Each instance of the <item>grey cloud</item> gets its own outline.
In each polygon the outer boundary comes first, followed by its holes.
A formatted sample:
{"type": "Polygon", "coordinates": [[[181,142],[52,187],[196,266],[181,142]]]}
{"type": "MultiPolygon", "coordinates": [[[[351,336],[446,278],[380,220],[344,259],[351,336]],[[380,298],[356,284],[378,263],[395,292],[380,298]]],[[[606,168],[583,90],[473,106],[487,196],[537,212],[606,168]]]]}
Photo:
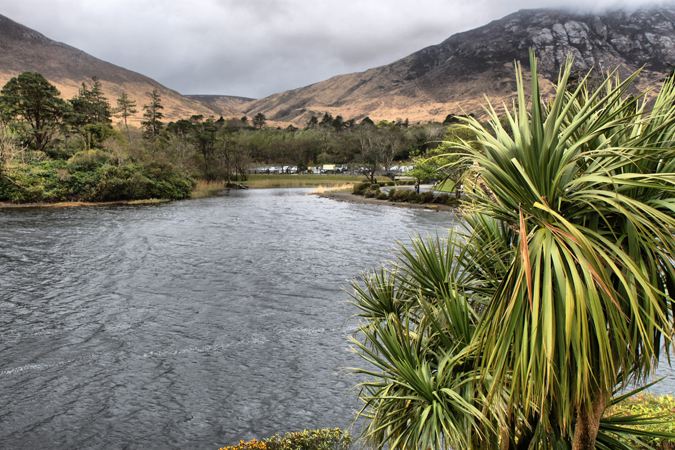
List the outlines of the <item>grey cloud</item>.
{"type": "Polygon", "coordinates": [[[518,0],[508,3],[495,0],[428,0],[413,3],[407,0],[344,0],[340,3],[302,0],[199,0],[192,2],[178,2],[119,0],[100,0],[93,2],[82,0],[25,0],[4,5],[1,13],[58,41],[64,42],[102,59],[148,76],[182,93],[220,94],[260,97],[324,80],[336,75],[364,70],[395,61],[427,46],[440,43],[452,34],[477,27],[523,8],[548,7],[576,8],[596,12],[609,8],[634,9],[649,2],[641,0],[597,1],[591,4],[586,0],[518,0]]]}

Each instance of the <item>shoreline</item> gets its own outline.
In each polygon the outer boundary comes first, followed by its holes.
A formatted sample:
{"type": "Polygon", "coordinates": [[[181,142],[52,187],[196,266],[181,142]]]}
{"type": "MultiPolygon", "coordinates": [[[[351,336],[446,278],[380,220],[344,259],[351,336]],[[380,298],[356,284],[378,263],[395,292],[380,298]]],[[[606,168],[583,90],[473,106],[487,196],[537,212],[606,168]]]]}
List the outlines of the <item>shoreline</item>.
{"type": "Polygon", "coordinates": [[[380,200],[373,198],[367,198],[363,196],[355,195],[350,191],[338,191],[332,192],[317,193],[313,193],[310,195],[316,195],[320,197],[345,202],[359,204],[376,204],[383,205],[416,209],[424,209],[432,211],[440,211],[449,212],[457,215],[459,212],[459,208],[446,205],[429,203],[425,204],[411,203],[407,203],[403,202],[399,203],[386,200],[380,200]]]}
{"type": "Polygon", "coordinates": [[[46,208],[71,207],[94,206],[130,205],[141,205],[156,204],[174,201],[169,199],[145,199],[141,200],[122,200],[106,202],[83,202],[79,201],[73,202],[62,202],[52,203],[40,202],[16,204],[10,203],[0,203],[0,208],[6,208],[10,209],[15,208],[46,208]]]}
{"type": "MultiPolygon", "coordinates": [[[[459,208],[440,204],[420,204],[404,202],[400,203],[354,195],[349,191],[334,191],[309,193],[312,195],[337,201],[358,204],[374,204],[415,209],[425,209],[431,211],[437,211],[449,212],[457,215],[459,212],[459,208]]],[[[105,202],[63,202],[51,203],[41,202],[17,204],[7,203],[0,203],[0,209],[31,208],[50,208],[73,207],[108,206],[133,205],[145,205],[156,204],[174,201],[170,199],[144,199],[142,200],[124,200],[105,202]]],[[[189,198],[183,200],[187,200],[210,197],[223,190],[228,190],[228,188],[215,190],[206,195],[189,198]]]]}

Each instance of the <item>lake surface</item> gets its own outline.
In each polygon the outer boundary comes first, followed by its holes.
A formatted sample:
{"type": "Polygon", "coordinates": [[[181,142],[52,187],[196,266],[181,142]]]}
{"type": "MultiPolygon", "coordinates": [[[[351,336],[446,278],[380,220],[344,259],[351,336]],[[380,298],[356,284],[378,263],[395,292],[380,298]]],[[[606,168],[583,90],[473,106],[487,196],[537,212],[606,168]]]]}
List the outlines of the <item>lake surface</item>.
{"type": "Polygon", "coordinates": [[[348,427],[358,405],[349,390],[358,380],[345,374],[344,368],[363,364],[350,350],[348,336],[356,325],[344,322],[355,312],[343,288],[363,270],[391,258],[395,241],[417,231],[434,233],[454,224],[454,216],[449,213],[337,202],[308,195],[309,189],[232,191],[213,198],[156,205],[0,210],[0,445],[1,449],[154,448],[214,449],[244,440],[307,428],[348,427]]]}
{"type": "MultiPolygon", "coordinates": [[[[395,241],[415,232],[443,233],[456,223],[453,214],[384,206],[342,203],[307,195],[309,189],[232,191],[213,198],[156,205],[0,210],[0,449],[168,449],[214,449],[237,442],[305,428],[348,427],[359,405],[350,390],[358,380],[346,374],[345,367],[364,365],[350,350],[348,336],[356,326],[346,320],[355,312],[343,288],[363,270],[391,258],[395,241]]],[[[673,379],[652,390],[674,394],[673,379]]]]}

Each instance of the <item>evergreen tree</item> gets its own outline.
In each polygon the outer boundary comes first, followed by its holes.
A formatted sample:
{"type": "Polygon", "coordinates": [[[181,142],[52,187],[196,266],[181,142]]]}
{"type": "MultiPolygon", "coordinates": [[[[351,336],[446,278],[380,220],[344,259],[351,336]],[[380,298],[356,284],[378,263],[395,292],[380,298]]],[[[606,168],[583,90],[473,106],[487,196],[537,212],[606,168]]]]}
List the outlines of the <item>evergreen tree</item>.
{"type": "Polygon", "coordinates": [[[77,96],[69,101],[72,106],[72,111],[68,121],[72,126],[77,127],[93,124],[108,124],[112,122],[111,118],[112,114],[110,103],[104,95],[101,84],[97,76],[93,76],[92,83],[88,86],[83,82],[77,96]]]}
{"type": "Polygon", "coordinates": [[[319,124],[320,125],[324,127],[329,127],[333,126],[333,122],[334,120],[332,116],[332,115],[327,112],[326,112],[321,120],[319,124]]]}
{"type": "Polygon", "coordinates": [[[144,112],[143,116],[146,120],[142,121],[141,125],[144,130],[144,137],[148,139],[153,139],[157,137],[163,128],[163,122],[160,121],[163,117],[161,101],[161,97],[156,88],[148,96],[150,99],[150,104],[143,106],[144,112]]]}
{"type": "Polygon", "coordinates": [[[11,78],[0,91],[0,111],[3,120],[15,131],[23,135],[27,143],[34,146],[36,150],[43,151],[53,138],[68,109],[68,104],[59,97],[60,93],[56,87],[50,83],[40,73],[25,72],[17,77],[11,78]]]}
{"type": "Polygon", "coordinates": [[[318,118],[315,116],[313,114],[307,122],[305,128],[308,129],[318,126],[318,118]]]}
{"type": "Polygon", "coordinates": [[[127,118],[138,112],[136,108],[136,101],[130,100],[126,92],[123,92],[117,100],[117,107],[115,110],[115,117],[122,118],[126,127],[130,143],[132,141],[129,129],[127,122],[127,118]]]}
{"type": "Polygon", "coordinates": [[[266,118],[264,114],[262,113],[257,113],[252,120],[252,124],[254,128],[262,129],[265,126],[266,122],[266,118]]]}

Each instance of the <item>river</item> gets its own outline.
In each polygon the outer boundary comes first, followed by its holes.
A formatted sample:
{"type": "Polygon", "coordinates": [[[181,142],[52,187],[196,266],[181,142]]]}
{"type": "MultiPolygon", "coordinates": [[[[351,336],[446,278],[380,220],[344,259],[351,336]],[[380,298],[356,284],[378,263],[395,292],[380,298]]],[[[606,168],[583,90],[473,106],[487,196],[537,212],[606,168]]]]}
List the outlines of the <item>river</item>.
{"type": "MultiPolygon", "coordinates": [[[[405,240],[411,233],[442,233],[457,222],[451,213],[383,206],[342,203],[309,195],[306,189],[229,191],[214,198],[139,206],[7,209],[0,211],[0,334],[0,448],[16,450],[46,447],[53,449],[213,449],[247,440],[300,429],[349,426],[359,405],[350,390],[357,381],[344,368],[364,365],[352,351],[347,338],[355,325],[347,320],[355,311],[343,289],[364,270],[391,258],[396,239],[405,240]]],[[[654,390],[673,394],[675,387],[670,380],[654,390]]]]}
{"type": "Polygon", "coordinates": [[[304,428],[348,427],[358,405],[349,391],[356,381],[347,376],[343,368],[363,364],[351,351],[347,338],[355,324],[345,321],[355,312],[343,288],[363,270],[391,258],[395,241],[417,231],[434,233],[454,224],[454,216],[449,213],[337,202],[312,196],[307,189],[232,191],[206,199],[140,206],[11,209],[0,210],[0,287],[0,334],[0,449],[153,448],[216,449],[236,442],[304,428]]]}

